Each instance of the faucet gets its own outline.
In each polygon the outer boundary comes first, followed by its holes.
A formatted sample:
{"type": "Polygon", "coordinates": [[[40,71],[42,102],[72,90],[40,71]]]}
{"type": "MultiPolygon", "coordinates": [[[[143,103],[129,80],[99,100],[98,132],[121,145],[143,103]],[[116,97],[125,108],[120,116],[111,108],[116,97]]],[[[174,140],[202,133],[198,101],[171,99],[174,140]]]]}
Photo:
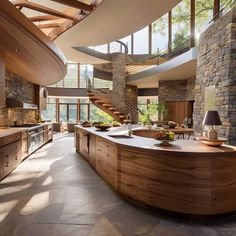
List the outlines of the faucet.
{"type": "Polygon", "coordinates": [[[132,118],[130,112],[128,115],[127,113],[126,121],[127,119],[128,127],[128,136],[131,137],[132,133],[132,118]]]}

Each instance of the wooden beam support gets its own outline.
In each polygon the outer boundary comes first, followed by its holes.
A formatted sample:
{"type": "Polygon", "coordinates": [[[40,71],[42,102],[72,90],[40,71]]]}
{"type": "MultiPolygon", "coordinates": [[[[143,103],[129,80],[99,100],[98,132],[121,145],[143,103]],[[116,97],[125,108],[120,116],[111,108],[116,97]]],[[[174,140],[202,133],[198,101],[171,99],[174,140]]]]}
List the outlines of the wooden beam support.
{"type": "Polygon", "coordinates": [[[168,13],[168,54],[171,53],[172,49],[172,13],[171,9],[168,13]]]}
{"type": "Polygon", "coordinates": [[[214,0],[213,13],[213,17],[215,17],[217,18],[215,20],[219,18],[219,17],[216,17],[218,13],[219,13],[220,9],[220,0],[214,0]]]}
{"type": "Polygon", "coordinates": [[[78,19],[72,16],[70,16],[61,12],[55,10],[38,4],[30,2],[20,1],[18,1],[13,4],[16,6],[23,7],[27,8],[40,12],[55,16],[62,18],[68,19],[74,21],[78,21],[78,19]]]}
{"type": "Polygon", "coordinates": [[[42,15],[44,16],[39,16],[29,17],[27,18],[33,22],[47,21],[60,19],[61,18],[56,16],[50,15],[42,15]]]}
{"type": "Polygon", "coordinates": [[[87,11],[92,11],[94,7],[93,5],[90,5],[80,1],[74,0],[52,0],[52,1],[65,5],[75,8],[80,9],[87,11]]]}
{"type": "Polygon", "coordinates": [[[56,28],[61,26],[61,24],[57,23],[50,23],[46,24],[40,24],[38,27],[41,29],[56,28]]]}
{"type": "Polygon", "coordinates": [[[195,47],[195,0],[190,0],[190,48],[195,47]]]}

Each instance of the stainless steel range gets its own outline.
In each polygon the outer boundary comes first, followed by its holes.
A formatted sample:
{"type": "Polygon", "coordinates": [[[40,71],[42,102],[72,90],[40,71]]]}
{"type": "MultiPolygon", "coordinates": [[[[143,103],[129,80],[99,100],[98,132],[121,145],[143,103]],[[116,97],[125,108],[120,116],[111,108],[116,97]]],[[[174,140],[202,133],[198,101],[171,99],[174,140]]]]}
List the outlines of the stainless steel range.
{"type": "Polygon", "coordinates": [[[29,128],[27,129],[28,135],[28,154],[30,154],[40,147],[40,146],[44,144],[45,134],[45,126],[35,123],[37,124],[27,124],[15,125],[11,127],[16,127],[29,128]]]}
{"type": "Polygon", "coordinates": [[[37,149],[44,143],[44,139],[45,131],[44,127],[33,127],[28,130],[28,150],[29,154],[36,150],[37,149]]]}

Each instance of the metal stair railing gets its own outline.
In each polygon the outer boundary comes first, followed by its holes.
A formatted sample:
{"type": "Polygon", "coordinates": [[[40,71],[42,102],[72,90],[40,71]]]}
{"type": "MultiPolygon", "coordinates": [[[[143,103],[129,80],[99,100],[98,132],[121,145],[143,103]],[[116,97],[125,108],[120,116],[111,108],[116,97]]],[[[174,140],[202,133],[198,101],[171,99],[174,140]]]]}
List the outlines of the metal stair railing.
{"type": "Polygon", "coordinates": [[[235,0],[229,0],[227,4],[226,3],[225,7],[220,10],[212,19],[209,23],[210,24],[212,23],[217,19],[223,16],[230,10],[235,7],[236,7],[236,3],[235,0]]]}
{"type": "MultiPolygon", "coordinates": [[[[89,90],[96,95],[100,96],[102,100],[103,99],[107,101],[105,102],[107,102],[112,104],[112,100],[111,96],[112,94],[112,90],[101,88],[97,89],[90,87],[90,89],[89,90]]],[[[123,112],[121,113],[126,114],[132,112],[133,116],[138,115],[138,108],[133,105],[126,100],[122,98],[121,97],[119,101],[120,103],[120,104],[124,105],[125,109],[121,109],[120,112],[123,112]]]]}
{"type": "Polygon", "coordinates": [[[90,46],[89,48],[94,50],[105,54],[114,53],[121,53],[128,54],[128,49],[127,45],[124,42],[117,40],[115,41],[114,41],[110,43],[102,45],[96,46],[90,46]]]}

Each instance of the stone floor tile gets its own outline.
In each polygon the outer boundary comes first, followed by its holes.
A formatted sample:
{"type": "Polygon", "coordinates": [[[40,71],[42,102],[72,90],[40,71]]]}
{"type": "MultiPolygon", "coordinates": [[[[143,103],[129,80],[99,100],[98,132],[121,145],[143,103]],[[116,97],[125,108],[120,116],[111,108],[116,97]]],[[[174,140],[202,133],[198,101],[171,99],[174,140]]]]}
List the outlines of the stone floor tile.
{"type": "MultiPolygon", "coordinates": [[[[173,227],[170,225],[167,226],[167,225],[158,224],[147,236],[191,236],[191,235],[187,233],[184,229],[184,227],[173,227]]],[[[200,234],[199,236],[201,236],[200,234]]]]}
{"type": "Polygon", "coordinates": [[[122,236],[122,235],[109,221],[106,217],[102,216],[93,227],[91,231],[89,232],[88,236],[122,236]]]}
{"type": "Polygon", "coordinates": [[[47,224],[35,223],[31,223],[27,225],[25,225],[18,230],[14,232],[15,233],[11,236],[51,236],[53,233],[56,225],[54,224],[47,224]]]}
{"type": "Polygon", "coordinates": [[[0,236],[68,236],[81,236],[119,235],[130,236],[134,235],[151,236],[236,236],[236,213],[212,219],[201,219],[180,216],[160,211],[153,213],[147,211],[126,202],[91,168],[87,162],[75,152],[74,146],[74,138],[73,134],[57,134],[52,143],[47,144],[18,166],[10,175],[0,182],[0,236]]]}
{"type": "Polygon", "coordinates": [[[91,225],[71,225],[57,224],[54,231],[50,236],[87,236],[92,227],[91,225]]]}
{"type": "Polygon", "coordinates": [[[58,223],[62,213],[63,212],[64,204],[55,204],[43,209],[36,214],[33,219],[33,222],[40,223],[49,223],[54,224],[58,223]]]}
{"type": "Polygon", "coordinates": [[[64,224],[81,225],[91,225],[95,224],[98,219],[99,219],[100,215],[101,214],[86,214],[66,213],[62,213],[61,218],[60,216],[59,222],[60,224],[64,224]]]}
{"type": "Polygon", "coordinates": [[[111,224],[115,226],[117,230],[123,234],[128,236],[131,235],[144,235],[152,231],[153,229],[159,221],[156,217],[127,203],[124,203],[121,205],[116,209],[108,212],[104,214],[108,219],[111,223],[111,224]]]}

